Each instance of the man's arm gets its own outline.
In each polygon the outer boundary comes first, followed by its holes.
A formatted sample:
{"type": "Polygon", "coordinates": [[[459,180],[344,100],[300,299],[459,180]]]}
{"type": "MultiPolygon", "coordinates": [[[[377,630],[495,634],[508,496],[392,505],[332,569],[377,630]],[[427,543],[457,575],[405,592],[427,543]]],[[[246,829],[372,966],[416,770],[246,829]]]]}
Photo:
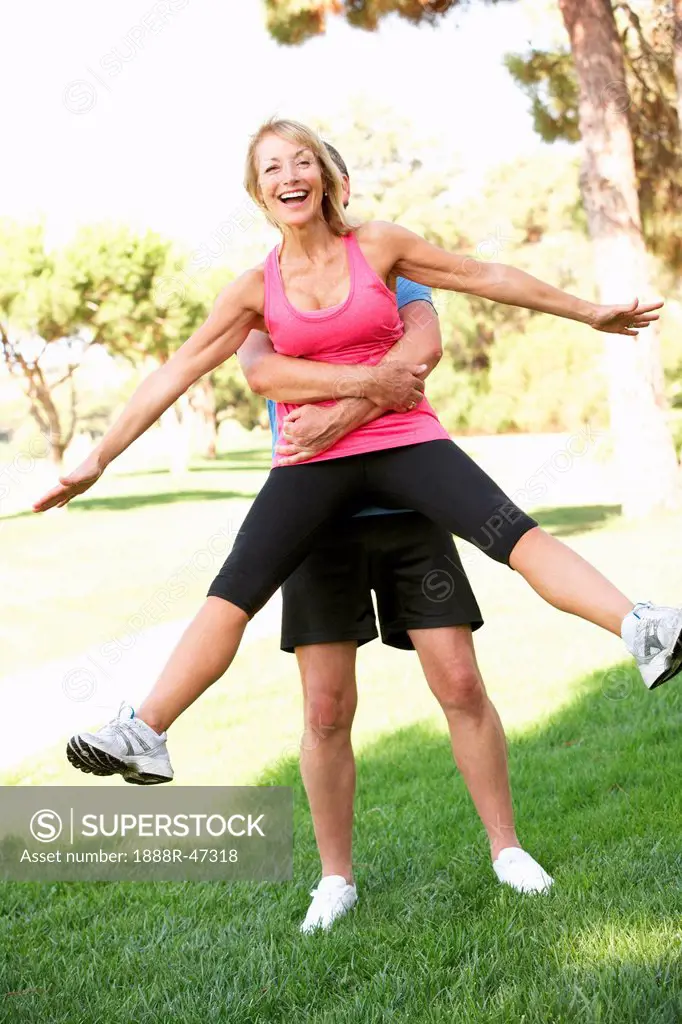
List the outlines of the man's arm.
{"type": "MultiPolygon", "coordinates": [[[[343,398],[333,408],[318,408],[311,404],[293,411],[285,418],[282,429],[283,440],[276,446],[280,465],[296,464],[326,450],[351,431],[383,415],[386,411],[365,398],[343,398]]],[[[424,300],[411,301],[400,309],[400,315],[405,328],[403,336],[386,355],[379,365],[396,358],[415,360],[424,367],[422,377],[428,376],[438,363],[442,355],[442,343],[438,316],[431,303],[424,300]]]]}
{"type": "MultiPolygon", "coordinates": [[[[253,330],[237,352],[241,368],[252,391],[274,401],[302,404],[314,403],[346,397],[364,397],[383,410],[405,411],[422,398],[423,386],[419,366],[404,355],[393,356],[392,365],[383,365],[380,371],[374,366],[337,364],[286,356],[275,352],[270,337],[261,331],[253,330]]],[[[399,341],[391,351],[398,349],[399,341]]]]}
{"type": "Polygon", "coordinates": [[[269,335],[261,331],[252,330],[236,355],[249,386],[253,392],[274,401],[295,403],[318,402],[334,398],[339,376],[339,366],[332,364],[282,355],[276,352],[269,335]]]}

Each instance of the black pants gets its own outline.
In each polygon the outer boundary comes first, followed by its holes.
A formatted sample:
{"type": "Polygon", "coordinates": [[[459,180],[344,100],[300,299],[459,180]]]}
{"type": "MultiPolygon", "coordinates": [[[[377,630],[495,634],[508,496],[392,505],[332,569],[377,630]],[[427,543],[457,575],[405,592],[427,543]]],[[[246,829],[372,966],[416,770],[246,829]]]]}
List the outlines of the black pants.
{"type": "Polygon", "coordinates": [[[239,530],[232,551],[208,590],[208,596],[218,596],[238,606],[252,616],[259,610],[313,548],[327,521],[340,512],[351,514],[371,504],[414,509],[465,540],[471,542],[497,561],[508,564],[509,556],[520,537],[538,523],[519,509],[483,470],[452,441],[444,439],[336,459],[273,469],[239,530]]]}

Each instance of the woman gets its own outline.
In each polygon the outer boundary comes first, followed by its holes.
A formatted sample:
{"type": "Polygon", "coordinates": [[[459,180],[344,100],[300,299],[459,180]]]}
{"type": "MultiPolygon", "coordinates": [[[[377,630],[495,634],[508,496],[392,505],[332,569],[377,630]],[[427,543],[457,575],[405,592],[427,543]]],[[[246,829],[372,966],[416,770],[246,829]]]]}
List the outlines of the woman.
{"type": "Polygon", "coordinates": [[[129,708],[101,730],[72,737],[66,750],[72,763],[83,771],[106,775],[119,772],[127,782],[144,784],[168,781],[173,775],[165,744],[167,727],[231,664],[247,622],[307,554],[330,516],[374,502],[414,508],[514,568],[550,603],[623,636],[649,687],[657,686],[682,668],[682,610],[632,603],[585,560],[539,527],[453,442],[422,395],[423,383],[407,371],[409,397],[396,402],[396,410],[386,416],[385,375],[395,375],[395,365],[384,368],[402,330],[391,285],[397,274],[433,287],[460,291],[580,321],[600,331],[633,335],[656,319],[660,305],[600,306],[578,299],[513,268],[450,254],[397,225],[372,221],[352,230],[343,210],[340,175],[320,138],[297,122],[271,120],[251,140],[246,163],[246,189],[283,236],[263,264],[246,272],[220,294],[209,318],[165,365],[145,380],[90,457],[34,506],[36,512],[63,505],[93,484],[107,465],[136,439],[194,382],[234,353],[253,328],[266,327],[277,351],[335,363],[341,394],[364,394],[376,404],[366,423],[305,464],[274,467],[240,529],[233,550],[209,590],[205,604],[189,626],[154,687],[136,714],[129,708]]]}

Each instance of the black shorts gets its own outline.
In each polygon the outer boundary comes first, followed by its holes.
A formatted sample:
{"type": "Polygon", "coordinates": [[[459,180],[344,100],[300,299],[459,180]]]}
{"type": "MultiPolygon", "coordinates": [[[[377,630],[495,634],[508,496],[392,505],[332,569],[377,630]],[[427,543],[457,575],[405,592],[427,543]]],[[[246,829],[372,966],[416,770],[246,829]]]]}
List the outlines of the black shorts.
{"type": "Polygon", "coordinates": [[[230,554],[208,590],[208,595],[223,598],[253,616],[313,550],[331,522],[373,504],[388,508],[408,508],[420,512],[442,528],[469,541],[497,561],[508,565],[510,554],[522,535],[539,524],[525,513],[452,441],[440,439],[340,458],[273,469],[242,524],[230,554]]]}
{"type": "Polygon", "coordinates": [[[415,511],[392,514],[345,517],[333,523],[305,560],[284,583],[282,589],[283,601],[281,649],[292,653],[297,646],[355,640],[360,645],[376,638],[378,634],[371,591],[375,592],[382,642],[402,650],[414,649],[407,630],[470,624],[474,630],[483,624],[481,613],[450,533],[415,511]]]}

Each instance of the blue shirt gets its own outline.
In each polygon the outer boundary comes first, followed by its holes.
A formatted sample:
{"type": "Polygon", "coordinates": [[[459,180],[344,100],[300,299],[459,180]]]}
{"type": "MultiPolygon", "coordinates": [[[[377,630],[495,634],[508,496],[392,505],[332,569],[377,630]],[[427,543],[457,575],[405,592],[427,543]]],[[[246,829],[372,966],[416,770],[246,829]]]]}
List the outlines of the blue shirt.
{"type": "MultiPolygon", "coordinates": [[[[429,287],[398,277],[396,284],[396,295],[397,305],[399,309],[413,301],[424,300],[432,303],[432,293],[429,287]]],[[[267,403],[268,413],[273,440],[272,444],[273,456],[278,437],[278,427],[276,413],[276,402],[268,398],[267,403]]],[[[358,516],[395,513],[409,511],[404,509],[386,509],[375,507],[369,507],[357,513],[358,516]]]]}

